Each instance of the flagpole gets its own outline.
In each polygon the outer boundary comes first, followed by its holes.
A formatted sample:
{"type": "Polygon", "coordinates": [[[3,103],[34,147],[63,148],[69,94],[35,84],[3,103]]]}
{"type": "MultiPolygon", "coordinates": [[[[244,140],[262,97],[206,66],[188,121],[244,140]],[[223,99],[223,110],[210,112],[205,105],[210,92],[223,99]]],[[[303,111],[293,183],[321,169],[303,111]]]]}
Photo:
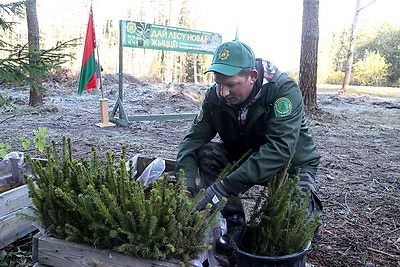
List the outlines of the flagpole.
{"type": "Polygon", "coordinates": [[[96,75],[94,75],[96,70],[96,61],[95,63],[96,53],[95,49],[96,45],[96,38],[94,28],[93,16],[92,5],[90,8],[88,24],[85,41],[84,46],[84,50],[80,75],[79,79],[78,90],[78,94],[81,95],[84,90],[94,89],[98,87],[96,79],[96,75]]]}
{"type": "Polygon", "coordinates": [[[104,99],[104,92],[102,84],[102,79],[101,66],[100,62],[99,53],[98,44],[96,47],[97,56],[97,60],[98,66],[96,66],[96,71],[98,68],[99,72],[98,70],[99,76],[99,88],[101,91],[102,98],[104,99]]]}
{"type": "MultiPolygon", "coordinates": [[[[98,71],[99,79],[99,89],[101,90],[100,109],[100,116],[101,121],[100,123],[96,123],[96,126],[101,127],[106,127],[115,126],[115,124],[110,122],[109,123],[108,106],[108,101],[109,100],[104,97],[104,91],[102,81],[101,65],[97,40],[95,37],[95,45],[97,56],[97,65],[95,66],[96,74],[98,71]]],[[[91,3],[91,10],[92,8],[93,0],[91,3]]]]}

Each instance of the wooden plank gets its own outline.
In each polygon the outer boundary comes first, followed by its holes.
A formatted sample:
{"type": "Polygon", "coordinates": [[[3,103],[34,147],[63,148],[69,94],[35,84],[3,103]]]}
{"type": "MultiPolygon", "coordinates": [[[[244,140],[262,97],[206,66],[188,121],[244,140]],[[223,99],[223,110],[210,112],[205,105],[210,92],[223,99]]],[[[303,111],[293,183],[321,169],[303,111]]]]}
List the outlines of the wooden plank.
{"type": "Polygon", "coordinates": [[[91,246],[74,243],[52,237],[44,237],[39,233],[34,236],[32,254],[33,259],[38,264],[60,267],[64,266],[68,267],[72,266],[76,267],[87,266],[99,266],[120,267],[124,266],[135,267],[175,267],[182,266],[177,263],[171,262],[157,261],[137,258],[108,250],[101,250],[91,246]]]}
{"type": "Polygon", "coordinates": [[[32,225],[32,221],[28,221],[18,215],[20,213],[28,214],[29,215],[33,215],[33,210],[28,207],[24,207],[24,208],[8,214],[0,218],[0,249],[10,244],[32,232],[37,229],[32,225]]]}
{"type": "MultiPolygon", "coordinates": [[[[23,185],[16,188],[7,191],[0,194],[0,249],[10,244],[36,230],[36,228],[32,225],[32,221],[28,221],[20,216],[19,217],[19,213],[24,213],[29,215],[33,215],[33,210],[29,208],[32,204],[31,198],[29,196],[29,190],[27,185],[23,185]]],[[[39,160],[42,166],[46,166],[47,160],[36,158],[36,160],[39,160]]]]}
{"type": "MultiPolygon", "coordinates": [[[[27,185],[23,185],[16,188],[7,191],[0,194],[0,217],[2,217],[19,209],[32,205],[32,202],[30,197],[29,196],[29,190],[27,185]]],[[[38,158],[33,158],[34,160],[38,160],[41,164],[43,166],[47,165],[47,160],[38,158]]]]}
{"type": "Polygon", "coordinates": [[[32,205],[31,199],[28,193],[28,188],[27,184],[22,186],[18,187],[0,194],[0,249],[8,245],[30,233],[36,230],[31,221],[27,221],[17,214],[22,213],[33,215],[33,211],[28,207],[32,205]]]}
{"type": "Polygon", "coordinates": [[[158,121],[171,120],[188,119],[192,119],[198,114],[196,113],[180,113],[176,114],[158,114],[144,115],[140,115],[128,116],[128,118],[129,122],[138,121],[151,121],[155,120],[158,121]]]}
{"type": "MultiPolygon", "coordinates": [[[[124,112],[123,117],[122,119],[121,117],[121,113],[119,118],[118,118],[114,116],[116,111],[114,111],[113,111],[111,116],[108,121],[118,124],[117,125],[128,127],[130,122],[139,121],[157,121],[174,120],[178,120],[193,119],[198,114],[196,113],[188,113],[166,114],[158,114],[142,115],[126,116],[124,112]]],[[[115,110],[115,106],[114,109],[115,110]]]]}
{"type": "Polygon", "coordinates": [[[29,196],[28,191],[28,187],[27,185],[23,185],[18,187],[0,194],[0,217],[2,217],[8,214],[16,211],[24,207],[26,207],[33,204],[32,203],[31,199],[29,196]]]}

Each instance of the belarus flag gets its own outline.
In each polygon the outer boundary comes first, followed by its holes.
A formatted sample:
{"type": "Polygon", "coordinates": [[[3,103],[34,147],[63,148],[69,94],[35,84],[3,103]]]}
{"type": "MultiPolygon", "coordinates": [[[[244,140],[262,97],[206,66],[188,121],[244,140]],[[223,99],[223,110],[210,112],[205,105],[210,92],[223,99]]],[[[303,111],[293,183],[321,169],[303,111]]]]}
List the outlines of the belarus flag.
{"type": "Polygon", "coordinates": [[[96,68],[95,54],[96,40],[94,25],[93,20],[92,6],[91,5],[88,24],[83,57],[78,88],[78,94],[81,95],[84,90],[92,89],[97,87],[96,68]]]}

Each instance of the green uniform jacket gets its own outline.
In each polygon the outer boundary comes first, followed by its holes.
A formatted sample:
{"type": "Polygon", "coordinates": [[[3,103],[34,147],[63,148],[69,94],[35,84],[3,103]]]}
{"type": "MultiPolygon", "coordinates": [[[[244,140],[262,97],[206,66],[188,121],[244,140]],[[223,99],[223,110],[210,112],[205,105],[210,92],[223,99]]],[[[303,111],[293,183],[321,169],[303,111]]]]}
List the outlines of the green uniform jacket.
{"type": "Polygon", "coordinates": [[[228,150],[238,159],[242,154],[250,149],[253,151],[249,158],[226,178],[241,193],[247,191],[252,185],[263,184],[276,173],[291,162],[289,173],[296,173],[300,168],[302,172],[316,173],[320,156],[312,139],[308,132],[305,119],[301,91],[295,81],[286,74],[277,71],[270,81],[262,86],[260,98],[250,106],[244,130],[240,125],[237,118],[237,109],[216,96],[215,85],[209,88],[198,115],[194,120],[190,130],[179,147],[176,164],[176,171],[183,169],[187,178],[187,187],[194,188],[198,168],[196,154],[199,148],[204,144],[210,141],[218,134],[228,150]],[[282,102],[285,106],[282,111],[282,102]]]}

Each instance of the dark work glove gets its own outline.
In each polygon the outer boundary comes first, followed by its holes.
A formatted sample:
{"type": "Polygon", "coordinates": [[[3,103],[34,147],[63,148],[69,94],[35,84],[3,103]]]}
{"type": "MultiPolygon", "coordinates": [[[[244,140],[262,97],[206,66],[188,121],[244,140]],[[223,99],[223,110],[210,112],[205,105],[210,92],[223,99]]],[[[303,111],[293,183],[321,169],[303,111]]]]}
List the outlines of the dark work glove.
{"type": "Polygon", "coordinates": [[[228,198],[231,194],[222,186],[221,181],[219,182],[214,184],[207,188],[203,196],[200,200],[196,208],[198,210],[204,210],[209,202],[212,204],[211,212],[213,212],[217,207],[220,201],[224,198],[228,198]]]}

